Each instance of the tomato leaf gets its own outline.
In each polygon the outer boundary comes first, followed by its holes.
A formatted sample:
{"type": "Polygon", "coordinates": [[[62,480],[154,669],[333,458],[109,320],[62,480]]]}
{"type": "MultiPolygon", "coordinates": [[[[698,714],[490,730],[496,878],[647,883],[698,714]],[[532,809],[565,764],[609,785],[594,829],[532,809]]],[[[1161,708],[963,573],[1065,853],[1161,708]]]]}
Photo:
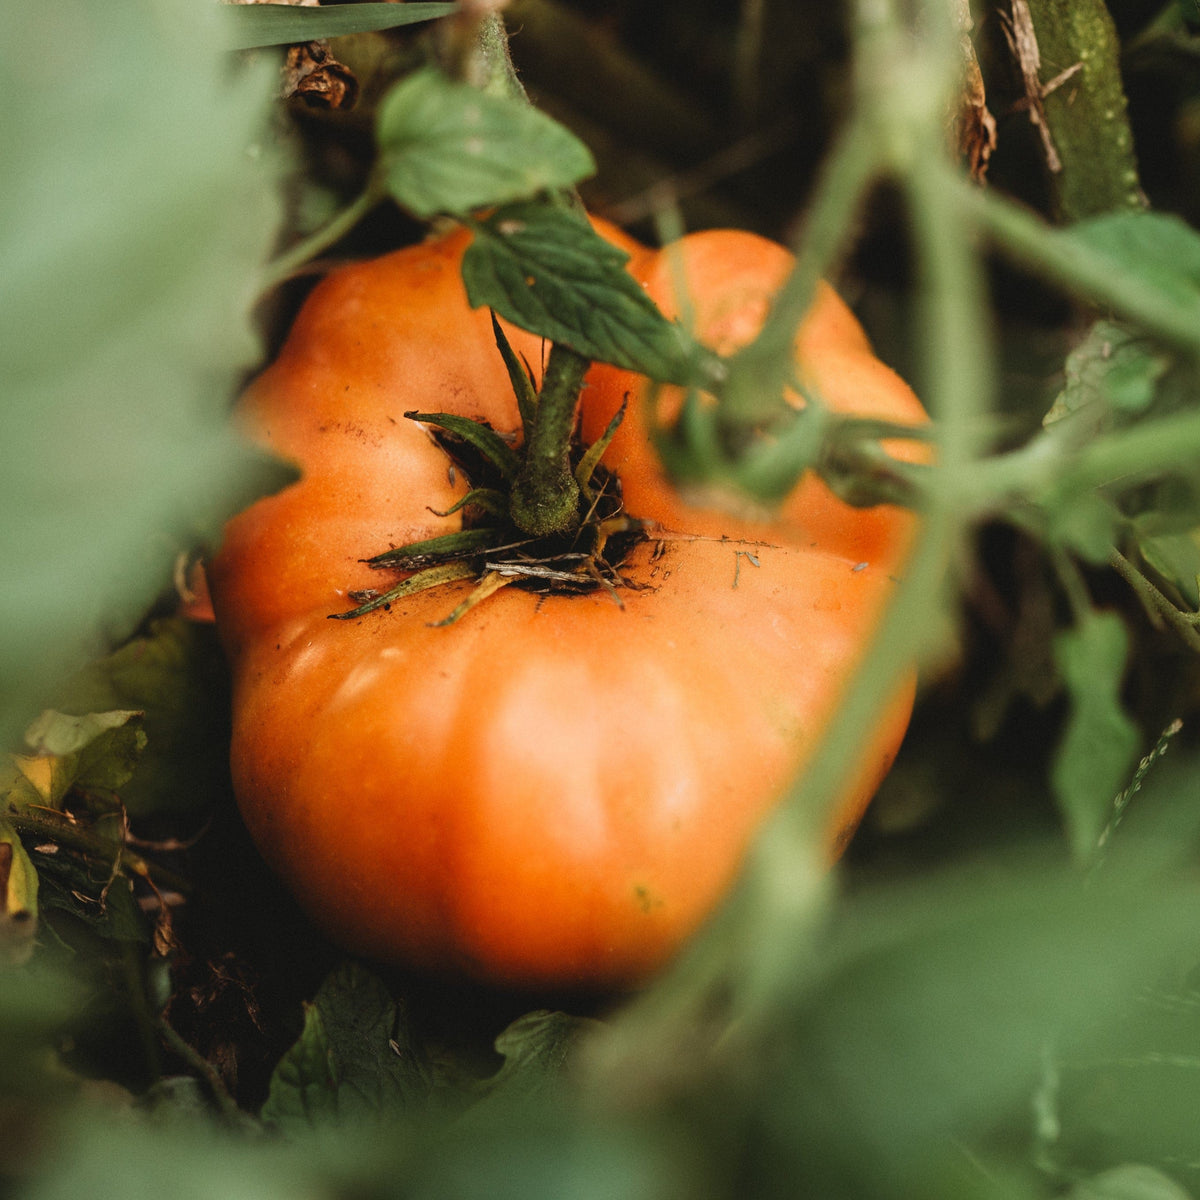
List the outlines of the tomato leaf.
{"type": "MultiPolygon", "coordinates": [[[[10,755],[0,769],[0,808],[18,814],[34,814],[44,819],[50,810],[59,809],[74,788],[100,818],[91,827],[93,834],[109,823],[111,840],[107,844],[103,832],[96,840],[104,852],[84,852],[66,842],[58,843],[48,828],[26,862],[12,859],[13,866],[35,868],[40,907],[62,909],[94,929],[100,936],[123,941],[145,941],[149,935],[147,924],[136,904],[128,878],[118,873],[121,827],[117,819],[116,793],[132,778],[146,741],[142,713],[129,711],[91,713],[78,717],[47,709],[31,725],[26,734],[30,755],[10,755]]],[[[63,817],[64,830],[76,828],[63,817]]],[[[36,885],[26,878],[25,885],[30,888],[36,885]]]]}
{"type": "Polygon", "coordinates": [[[408,419],[433,425],[448,432],[461,439],[480,453],[505,478],[511,478],[517,471],[519,464],[517,455],[504,439],[488,426],[474,420],[452,413],[407,411],[404,415],[408,419]]]}
{"type": "Polygon", "coordinates": [[[518,406],[524,432],[527,440],[533,426],[538,400],[537,390],[528,365],[520,360],[510,344],[493,310],[491,318],[495,341],[503,359],[518,406]]]}
{"type": "Polygon", "coordinates": [[[561,1085],[571,1055],[582,1037],[600,1026],[597,1021],[560,1012],[538,1010],[526,1014],[512,1022],[495,1040],[495,1048],[504,1058],[504,1064],[488,1083],[489,1097],[503,1096],[507,1104],[519,1098],[527,1099],[561,1085]]]}
{"type": "MultiPolygon", "coordinates": [[[[1123,862],[1115,858],[1084,887],[1077,870],[1063,866],[1056,850],[1023,842],[1014,856],[992,856],[986,871],[977,860],[914,881],[869,888],[843,905],[824,944],[815,976],[801,986],[798,1006],[773,1026],[763,1051],[761,1093],[796,1168],[828,1183],[811,1190],[819,1195],[982,1195],[970,1189],[895,1188],[895,1180],[914,1166],[914,1148],[974,1141],[971,1129],[996,1131],[997,1113],[1012,1113],[1027,1122],[1032,1092],[1056,1050],[1095,1063],[1098,1078],[1074,1118],[1094,1154],[1097,1126],[1117,1134],[1131,1115],[1114,1085],[1115,1058],[1105,1056],[1100,1036],[1119,1032],[1133,1002],[1154,979],[1173,975],[1172,957],[1194,962],[1194,929],[1188,929],[1197,889],[1184,862],[1194,842],[1192,788],[1185,779],[1172,807],[1186,830],[1172,826],[1123,862]],[[1111,1092],[1112,1125],[1087,1120],[1102,1092],[1111,1092]]],[[[1194,1103],[1172,1110],[1193,1149],[1194,1103]]],[[[945,1159],[933,1149],[926,1168],[945,1159]]],[[[1169,1104],[1149,1116],[1171,1113],[1169,1104]]]]}
{"type": "Polygon", "coordinates": [[[62,847],[52,854],[45,847],[33,847],[31,857],[39,876],[39,902],[42,912],[56,908],[86,925],[94,934],[109,941],[144,944],[151,941],[151,926],[138,904],[129,877],[115,871],[116,846],[114,844],[112,862],[101,863],[62,847]]]}
{"type": "Polygon", "coordinates": [[[1163,584],[1174,588],[1182,601],[1194,611],[1200,610],[1200,546],[1195,535],[1190,533],[1168,534],[1139,537],[1137,547],[1145,563],[1160,579],[1163,584]]]}
{"type": "Polygon", "coordinates": [[[1043,507],[1046,523],[1045,533],[1048,539],[1071,550],[1090,562],[1099,565],[1107,562],[1119,530],[1126,524],[1121,513],[1109,499],[1095,492],[1053,494],[1043,507]]]}
{"type": "Polygon", "coordinates": [[[366,561],[370,566],[377,569],[401,568],[435,562],[448,558],[458,559],[477,551],[486,549],[495,542],[496,532],[491,528],[481,526],[457,531],[401,546],[381,553],[366,561]]]}
{"type": "Polygon", "coordinates": [[[386,183],[395,201],[417,217],[428,218],[438,214],[462,215],[551,189],[567,188],[594,173],[596,164],[586,146],[560,124],[518,98],[493,95],[450,79],[433,67],[421,69],[397,83],[382,100],[377,113],[376,133],[386,183]]]}
{"type": "MultiPolygon", "coordinates": [[[[64,970],[48,968],[44,956],[19,970],[0,967],[0,1088],[10,1106],[16,1097],[41,1097],[62,1093],[70,1078],[57,1057],[54,1047],[61,1039],[61,1027],[78,1009],[83,999],[79,982],[64,970]]],[[[17,1154],[6,1152],[5,1168],[10,1167],[17,1154]]],[[[7,1122],[7,1135],[11,1136],[12,1122],[7,1122]]]]}
{"type": "Polygon", "coordinates": [[[1168,1176],[1149,1166],[1137,1164],[1123,1164],[1075,1184],[1064,1200],[1191,1200],[1190,1193],[1168,1176]]]}
{"type": "Polygon", "coordinates": [[[300,1138],[329,1125],[356,1125],[403,1113],[424,1102],[431,1087],[428,1065],[411,1036],[403,1010],[395,1003],[383,983],[363,966],[351,961],[332,973],[321,986],[312,1004],[306,1008],[303,1033],[277,1066],[260,1116],[290,1136],[300,1138]]]}
{"type": "Polygon", "coordinates": [[[1113,415],[1132,416],[1147,409],[1154,399],[1160,382],[1171,366],[1171,358],[1146,338],[1114,322],[1097,321],[1089,330],[1085,338],[1067,357],[1064,386],[1044,420],[1048,425],[1072,415],[1084,420],[1093,431],[1103,426],[1113,415]]]}
{"type": "Polygon", "coordinates": [[[331,1044],[320,1008],[314,1003],[306,1008],[302,1034],[277,1065],[270,1082],[269,1094],[261,1112],[262,1119],[287,1132],[303,1133],[309,1127],[336,1120],[338,1079],[335,1069],[331,1044]]]}
{"type": "Polygon", "coordinates": [[[1193,308],[1200,316],[1200,235],[1177,216],[1152,211],[1121,211],[1107,214],[1076,223],[1060,235],[1065,240],[1077,243],[1108,260],[1115,274],[1134,273],[1143,284],[1150,285],[1184,309],[1193,308]]]}
{"type": "Polygon", "coordinates": [[[269,65],[233,71],[222,46],[220,6],[181,0],[129,0],[106,6],[103,19],[47,21],[44,9],[27,3],[6,9],[6,44],[18,47],[0,138],[7,183],[0,191],[0,358],[5,362],[5,400],[0,455],[0,551],[6,578],[0,596],[0,739],[13,739],[65,674],[129,631],[168,578],[175,553],[201,537],[215,536],[229,513],[288,476],[241,440],[227,421],[226,403],[244,368],[260,353],[247,316],[277,221],[272,162],[260,140],[273,99],[274,74],[269,65]]]}
{"type": "Polygon", "coordinates": [[[1111,613],[1094,613],[1055,638],[1055,653],[1071,702],[1071,713],[1052,768],[1052,783],[1075,856],[1085,861],[1093,855],[1112,813],[1113,799],[1121,789],[1136,758],[1140,734],[1120,704],[1119,691],[1125,668],[1129,637],[1119,616],[1111,613]]]}
{"type": "Polygon", "coordinates": [[[441,18],[453,14],[458,6],[454,3],[410,2],[405,4],[383,3],[344,4],[315,8],[307,8],[284,4],[222,5],[223,20],[228,25],[226,43],[230,49],[241,50],[277,45],[288,45],[358,33],[375,32],[441,18]]]}
{"type": "Polygon", "coordinates": [[[146,744],[133,775],[121,788],[121,800],[132,816],[178,813],[209,807],[228,790],[225,742],[228,736],[228,677],[213,628],[176,617],[154,622],[146,633],[80,670],[57,691],[53,700],[58,711],[80,715],[111,710],[143,710],[146,744]]]}
{"type": "Polygon", "coordinates": [[[114,792],[123,787],[133,774],[139,757],[146,744],[142,713],[131,711],[92,713],[79,717],[46,709],[28,728],[25,739],[31,754],[11,756],[20,777],[8,776],[21,785],[8,791],[9,804],[15,807],[58,808],[69,790],[74,787],[114,792]]]}
{"type": "Polygon", "coordinates": [[[659,380],[684,384],[711,375],[713,357],[690,340],[680,327],[666,320],[638,284],[623,269],[629,256],[603,239],[580,218],[571,213],[536,204],[512,204],[473,224],[475,235],[464,256],[462,271],[472,307],[488,306],[519,327],[568,346],[587,357],[637,371],[659,380]]]}
{"type": "Polygon", "coordinates": [[[5,965],[26,962],[33,949],[33,940],[37,927],[38,901],[38,879],[36,871],[15,829],[0,810],[0,971],[5,965]]]}

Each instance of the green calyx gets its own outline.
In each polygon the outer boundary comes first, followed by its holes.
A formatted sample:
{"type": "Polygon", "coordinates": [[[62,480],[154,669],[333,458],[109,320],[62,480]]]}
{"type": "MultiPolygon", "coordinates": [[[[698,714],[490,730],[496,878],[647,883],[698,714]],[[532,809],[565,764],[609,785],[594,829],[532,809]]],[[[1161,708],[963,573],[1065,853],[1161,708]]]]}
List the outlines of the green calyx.
{"type": "Polygon", "coordinates": [[[549,354],[540,391],[534,387],[531,368],[517,357],[493,315],[493,329],[517,399],[525,436],[516,446],[488,425],[455,414],[410,412],[404,415],[427,425],[469,483],[467,494],[441,516],[462,513],[463,527],[443,535],[392,548],[363,560],[374,569],[407,572],[390,587],[350,593],[357,607],[330,615],[342,620],[360,617],[426,590],[469,579],[477,581],[474,590],[437,625],[452,624],[493,593],[511,584],[542,593],[577,593],[605,589],[620,603],[617,589],[631,584],[617,569],[626,550],[644,537],[643,523],[624,515],[618,479],[600,463],[622,419],[622,408],[596,442],[586,445],[577,437],[578,397],[589,362],[570,349],[554,346],[549,354]]]}

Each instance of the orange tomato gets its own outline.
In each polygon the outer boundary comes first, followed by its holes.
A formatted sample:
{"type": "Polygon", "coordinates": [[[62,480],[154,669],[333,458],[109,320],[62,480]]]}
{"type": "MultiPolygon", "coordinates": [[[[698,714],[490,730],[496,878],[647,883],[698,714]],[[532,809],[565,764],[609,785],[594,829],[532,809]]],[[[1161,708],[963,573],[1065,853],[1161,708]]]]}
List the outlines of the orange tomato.
{"type": "MultiPolygon", "coordinates": [[[[450,411],[514,432],[520,420],[486,312],[469,309],[460,276],[464,231],[334,273],[311,294],[280,356],[243,398],[241,419],[254,437],[302,466],[303,478],[234,518],[209,572],[213,602],[234,675],[233,773],[240,807],[254,840],[321,927],[355,953],[524,986],[629,987],[660,967],[710,913],[735,876],[749,841],[816,744],[903,568],[914,519],[899,508],[849,509],[816,480],[806,480],[768,524],[694,507],[667,482],[647,439],[642,405],[633,403],[604,461],[621,476],[626,511],[659,525],[622,563],[621,607],[603,590],[581,596],[537,595],[510,585],[450,627],[432,627],[468,593],[468,582],[418,594],[352,621],[332,621],[352,590],[391,585],[360,561],[374,553],[461,527],[461,514],[442,516],[468,487],[444,451],[405,410],[450,411]]],[[[791,260],[783,249],[745,233],[718,232],[685,238],[681,252],[702,337],[725,351],[752,338],[791,260]]],[[[832,291],[823,288],[796,341],[799,366],[833,408],[919,423],[923,412],[908,388],[875,358],[854,318],[832,291]]],[[[911,681],[862,743],[860,766],[829,827],[831,851],[845,840],[897,751],[912,705],[911,681]]],[[[584,436],[594,438],[641,379],[610,367],[594,367],[581,400],[584,436]]],[[[665,310],[674,307],[667,256],[635,248],[630,268],[665,310]]],[[[544,352],[538,339],[508,328],[515,349],[536,365],[544,352]]]]}

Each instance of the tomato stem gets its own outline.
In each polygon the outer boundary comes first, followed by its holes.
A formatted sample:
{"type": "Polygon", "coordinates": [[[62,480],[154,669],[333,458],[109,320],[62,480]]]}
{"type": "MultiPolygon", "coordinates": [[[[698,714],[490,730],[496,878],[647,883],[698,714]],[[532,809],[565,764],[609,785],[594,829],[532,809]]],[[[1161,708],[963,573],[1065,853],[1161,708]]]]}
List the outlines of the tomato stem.
{"type": "Polygon", "coordinates": [[[737,352],[729,362],[729,376],[720,391],[719,420],[728,427],[751,425],[777,415],[794,371],[793,352],[798,329],[812,304],[820,279],[831,271],[844,248],[858,210],[879,169],[871,129],[863,121],[856,121],[843,134],[822,172],[794,268],[773,301],[770,312],[756,340],[737,352]]]}
{"type": "Polygon", "coordinates": [[[1066,223],[1113,211],[1144,208],[1120,68],[1121,48],[1112,18],[1103,0],[1031,0],[1028,7],[1035,47],[1049,74],[1059,67],[1073,68],[1073,73],[1048,81],[1041,80],[1037,102],[1044,102],[1044,119],[1038,127],[1044,133],[1047,174],[1056,215],[1066,223]]]}
{"type": "Polygon", "coordinates": [[[38,838],[44,841],[68,847],[109,866],[115,863],[120,870],[139,877],[148,878],[183,894],[187,894],[192,890],[189,882],[174,872],[151,863],[124,845],[100,834],[96,834],[58,814],[26,812],[7,812],[7,819],[18,833],[38,838]]]}
{"type": "Polygon", "coordinates": [[[514,480],[510,498],[509,515],[518,529],[532,536],[541,537],[569,531],[579,524],[580,489],[571,468],[569,453],[574,430],[579,396],[590,360],[563,345],[557,344],[552,347],[548,358],[537,408],[531,425],[525,432],[524,459],[514,480]]]}

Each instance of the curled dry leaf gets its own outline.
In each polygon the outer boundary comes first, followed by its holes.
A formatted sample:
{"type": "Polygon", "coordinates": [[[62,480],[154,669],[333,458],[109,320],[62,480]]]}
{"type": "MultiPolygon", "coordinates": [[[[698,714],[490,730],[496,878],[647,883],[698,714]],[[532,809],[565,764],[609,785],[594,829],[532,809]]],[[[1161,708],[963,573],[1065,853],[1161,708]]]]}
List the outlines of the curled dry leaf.
{"type": "Polygon", "coordinates": [[[284,70],[285,97],[298,96],[311,106],[335,109],[354,107],[360,87],[349,67],[334,58],[325,42],[312,42],[289,48],[284,70]]]}
{"type": "Polygon", "coordinates": [[[971,37],[973,25],[967,0],[959,0],[957,8],[957,20],[960,33],[960,49],[963,67],[961,85],[952,119],[952,134],[957,151],[967,164],[971,177],[981,183],[986,175],[989,159],[996,145],[997,133],[995,120],[987,105],[985,86],[971,37]]]}
{"type": "MultiPolygon", "coordinates": [[[[281,94],[284,99],[296,97],[315,107],[336,109],[353,107],[357,99],[359,90],[358,82],[351,69],[333,56],[326,41],[313,41],[288,47],[286,57],[281,70],[281,94]]],[[[282,3],[307,7],[317,7],[320,0],[227,0],[236,4],[282,3]]]]}

